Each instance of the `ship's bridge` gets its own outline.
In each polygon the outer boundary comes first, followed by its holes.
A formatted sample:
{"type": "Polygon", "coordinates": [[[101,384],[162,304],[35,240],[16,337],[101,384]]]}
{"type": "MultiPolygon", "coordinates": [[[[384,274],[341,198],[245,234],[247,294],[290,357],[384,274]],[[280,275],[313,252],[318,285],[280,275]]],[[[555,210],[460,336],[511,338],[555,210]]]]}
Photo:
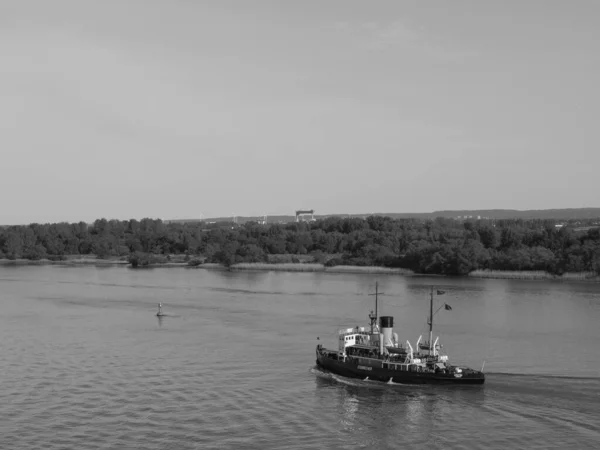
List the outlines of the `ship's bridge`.
{"type": "Polygon", "coordinates": [[[344,351],[345,348],[349,346],[360,345],[372,345],[371,337],[371,333],[364,328],[366,327],[357,327],[353,328],[341,329],[338,331],[339,347],[339,351],[344,351]]]}

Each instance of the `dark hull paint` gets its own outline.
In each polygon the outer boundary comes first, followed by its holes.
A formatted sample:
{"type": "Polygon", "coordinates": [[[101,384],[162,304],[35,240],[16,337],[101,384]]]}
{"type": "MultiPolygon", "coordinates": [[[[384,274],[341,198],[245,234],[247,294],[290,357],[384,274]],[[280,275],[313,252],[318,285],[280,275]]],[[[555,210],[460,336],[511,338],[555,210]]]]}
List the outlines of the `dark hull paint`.
{"type": "Polygon", "coordinates": [[[476,376],[464,376],[460,378],[456,378],[452,375],[448,375],[422,372],[400,371],[385,369],[377,367],[370,367],[371,370],[359,369],[356,365],[351,362],[347,362],[331,359],[317,352],[317,365],[321,368],[344,377],[353,378],[366,379],[387,382],[391,379],[393,383],[416,384],[452,384],[456,385],[479,384],[483,384],[485,380],[485,376],[481,373],[476,376]]]}

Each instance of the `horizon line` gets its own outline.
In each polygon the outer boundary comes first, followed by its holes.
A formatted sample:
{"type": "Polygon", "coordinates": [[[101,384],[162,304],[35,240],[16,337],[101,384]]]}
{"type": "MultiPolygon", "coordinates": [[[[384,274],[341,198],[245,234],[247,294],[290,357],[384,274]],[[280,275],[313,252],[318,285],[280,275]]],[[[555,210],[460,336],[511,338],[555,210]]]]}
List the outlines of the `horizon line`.
{"type": "MultiPolygon", "coordinates": [[[[465,213],[488,212],[514,212],[518,213],[552,211],[596,210],[600,213],[600,207],[591,207],[586,207],[553,208],[531,209],[516,209],[500,208],[478,209],[453,209],[437,210],[425,212],[381,212],[359,213],[325,213],[321,214],[313,213],[314,217],[351,216],[377,216],[400,215],[429,215],[437,213],[447,213],[460,212],[465,213]]],[[[235,218],[247,218],[278,217],[295,217],[295,213],[272,213],[274,214],[224,215],[220,215],[198,218],[186,217],[188,218],[171,218],[167,219],[160,217],[153,217],[147,216],[140,218],[129,218],[125,219],[101,217],[97,218],[90,222],[84,220],[72,221],[58,221],[54,222],[44,221],[45,222],[35,221],[27,223],[11,224],[1,224],[0,227],[37,225],[64,223],[73,224],[83,222],[87,224],[93,224],[94,221],[103,219],[109,221],[113,220],[122,221],[126,221],[135,220],[140,221],[144,219],[160,220],[164,222],[183,221],[191,221],[206,222],[212,219],[235,218]]]]}

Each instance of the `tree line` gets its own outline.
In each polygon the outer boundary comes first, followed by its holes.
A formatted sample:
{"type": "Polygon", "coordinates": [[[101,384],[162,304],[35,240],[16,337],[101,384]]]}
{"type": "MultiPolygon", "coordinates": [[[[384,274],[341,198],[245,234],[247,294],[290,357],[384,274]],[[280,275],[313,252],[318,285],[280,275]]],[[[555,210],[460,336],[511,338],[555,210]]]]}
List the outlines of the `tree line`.
{"type": "Polygon", "coordinates": [[[241,262],[267,262],[269,255],[310,255],[314,261],[330,265],[370,265],[406,268],[418,273],[433,274],[463,275],[478,269],[507,270],[544,270],[554,274],[569,272],[600,272],[600,228],[591,228],[579,231],[572,226],[557,227],[554,220],[475,220],[461,221],[443,218],[431,220],[397,219],[381,216],[370,216],[365,219],[332,217],[312,222],[262,225],[251,221],[240,226],[233,223],[166,223],[159,219],[130,220],[126,221],[99,219],[92,224],[76,223],[34,224],[0,228],[0,258],[36,260],[46,258],[53,260],[66,259],[66,255],[95,255],[99,258],[114,257],[127,258],[134,264],[168,260],[168,255],[183,255],[195,264],[205,261],[229,265],[241,262]]]}

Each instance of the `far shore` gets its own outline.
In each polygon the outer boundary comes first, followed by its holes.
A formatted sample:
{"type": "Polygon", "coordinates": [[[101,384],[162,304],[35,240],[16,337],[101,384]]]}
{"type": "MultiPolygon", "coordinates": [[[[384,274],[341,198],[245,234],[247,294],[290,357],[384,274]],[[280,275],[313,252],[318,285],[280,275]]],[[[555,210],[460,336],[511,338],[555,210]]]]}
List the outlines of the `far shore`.
{"type": "Polygon", "coordinates": [[[0,259],[0,266],[22,266],[33,265],[37,266],[44,265],[83,265],[106,266],[125,266],[129,264],[128,262],[115,259],[80,258],[70,259],[59,261],[55,261],[47,259],[32,260],[26,259],[0,259]]]}
{"type": "Polygon", "coordinates": [[[389,268],[377,266],[353,266],[341,265],[329,267],[318,263],[238,263],[229,267],[230,271],[274,271],[297,272],[317,272],[340,273],[369,273],[386,274],[409,275],[415,274],[410,270],[398,268],[389,268]]]}
{"type": "MultiPolygon", "coordinates": [[[[299,272],[349,273],[366,274],[382,274],[412,276],[432,276],[427,274],[418,274],[406,269],[375,266],[351,266],[341,265],[328,267],[323,264],[303,262],[299,263],[239,263],[226,267],[220,264],[212,263],[205,263],[197,265],[191,265],[177,257],[177,261],[161,263],[155,263],[136,269],[155,268],[177,268],[236,271],[266,271],[299,272]]],[[[600,275],[593,272],[566,273],[562,275],[556,275],[543,271],[510,271],[488,270],[476,270],[465,276],[475,278],[504,279],[537,280],[589,281],[600,282],[600,275]]],[[[47,259],[34,260],[22,259],[0,259],[0,266],[40,266],[45,265],[68,266],[124,267],[131,267],[130,263],[124,259],[114,257],[106,259],[97,258],[93,255],[83,255],[85,256],[72,257],[59,261],[54,261],[47,259]]]]}
{"type": "Polygon", "coordinates": [[[577,272],[565,273],[561,275],[557,275],[542,271],[508,271],[486,270],[476,270],[466,275],[475,278],[506,279],[535,280],[560,280],[571,281],[575,280],[594,281],[600,281],[600,275],[593,272],[577,272]]]}

